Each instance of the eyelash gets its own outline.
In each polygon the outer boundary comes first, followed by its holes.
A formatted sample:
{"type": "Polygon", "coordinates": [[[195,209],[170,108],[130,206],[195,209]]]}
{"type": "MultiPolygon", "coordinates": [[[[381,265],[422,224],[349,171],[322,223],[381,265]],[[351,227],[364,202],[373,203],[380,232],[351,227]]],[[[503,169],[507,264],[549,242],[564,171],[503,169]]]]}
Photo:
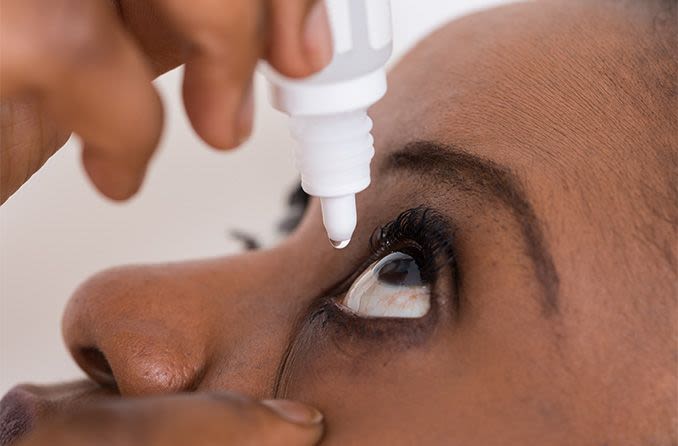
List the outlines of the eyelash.
{"type": "Polygon", "coordinates": [[[334,328],[333,333],[342,337],[341,343],[346,342],[346,338],[353,341],[372,340],[380,341],[403,340],[398,335],[402,333],[411,344],[421,342],[435,325],[439,303],[435,285],[440,272],[446,268],[450,268],[453,279],[451,302],[454,309],[458,309],[457,274],[457,264],[453,244],[455,231],[439,213],[430,208],[420,206],[403,212],[392,221],[374,231],[370,239],[371,254],[357,271],[345,280],[327,297],[320,300],[315,310],[311,314],[311,320],[322,324],[323,329],[334,328]],[[417,319],[383,318],[366,318],[346,312],[338,306],[338,297],[345,293],[355,278],[374,262],[396,251],[404,252],[413,257],[419,267],[423,280],[430,284],[432,294],[431,299],[431,307],[427,315],[417,319]]]}
{"type": "Polygon", "coordinates": [[[456,258],[453,246],[454,231],[442,216],[436,210],[422,206],[403,211],[396,219],[377,229],[370,238],[371,255],[370,264],[375,261],[395,251],[404,251],[415,259],[426,282],[433,284],[437,274],[442,268],[449,266],[456,267],[456,258]]]}
{"type": "Polygon", "coordinates": [[[458,314],[459,301],[457,260],[453,246],[455,230],[442,216],[432,209],[422,206],[402,212],[397,218],[376,230],[370,239],[371,254],[356,272],[342,282],[324,297],[318,300],[299,323],[295,338],[290,343],[281,360],[272,392],[278,398],[286,396],[288,379],[293,370],[299,354],[310,341],[323,352],[322,341],[328,341],[334,344],[334,349],[347,355],[373,354],[375,342],[382,349],[400,350],[423,344],[430,336],[437,324],[443,300],[437,293],[436,282],[444,268],[449,268],[452,275],[452,287],[450,300],[454,313],[458,314]],[[429,312],[421,318],[412,319],[390,318],[364,318],[340,309],[337,299],[346,291],[356,277],[374,262],[395,251],[404,251],[413,257],[419,266],[422,277],[431,287],[431,302],[429,312]]]}

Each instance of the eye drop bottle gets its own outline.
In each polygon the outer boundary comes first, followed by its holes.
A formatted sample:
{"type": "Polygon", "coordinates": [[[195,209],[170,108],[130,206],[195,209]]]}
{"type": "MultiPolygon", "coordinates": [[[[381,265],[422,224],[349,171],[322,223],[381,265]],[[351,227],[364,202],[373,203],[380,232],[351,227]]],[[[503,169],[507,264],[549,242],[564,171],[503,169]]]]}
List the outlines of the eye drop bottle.
{"type": "Polygon", "coordinates": [[[366,110],[387,92],[385,65],[392,52],[391,12],[389,0],[320,0],[325,2],[333,38],[334,54],[331,63],[323,70],[305,79],[293,79],[285,77],[268,66],[264,67],[264,72],[271,84],[271,101],[274,107],[290,116],[291,134],[297,142],[295,158],[304,191],[320,199],[324,225],[330,241],[335,248],[343,248],[348,245],[357,223],[355,195],[370,185],[370,163],[374,153],[371,122],[366,110]]]}

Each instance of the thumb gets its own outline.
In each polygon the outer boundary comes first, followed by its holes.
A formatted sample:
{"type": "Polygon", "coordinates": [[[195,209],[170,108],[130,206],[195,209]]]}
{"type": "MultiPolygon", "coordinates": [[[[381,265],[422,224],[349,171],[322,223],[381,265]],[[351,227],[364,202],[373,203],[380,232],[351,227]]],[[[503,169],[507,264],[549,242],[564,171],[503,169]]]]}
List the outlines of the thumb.
{"type": "Polygon", "coordinates": [[[207,394],[181,394],[149,397],[141,399],[115,399],[83,406],[51,419],[34,430],[21,445],[26,446],[171,446],[186,445],[205,446],[214,444],[253,446],[312,446],[319,442],[323,433],[322,415],[315,409],[302,403],[288,400],[268,400],[260,402],[232,393],[220,392],[207,394]]]}
{"type": "Polygon", "coordinates": [[[270,431],[271,436],[266,438],[262,445],[315,445],[320,441],[323,431],[323,415],[316,409],[300,402],[289,400],[265,400],[260,403],[267,407],[277,417],[284,421],[283,423],[276,422],[268,424],[272,427],[270,431]]]}

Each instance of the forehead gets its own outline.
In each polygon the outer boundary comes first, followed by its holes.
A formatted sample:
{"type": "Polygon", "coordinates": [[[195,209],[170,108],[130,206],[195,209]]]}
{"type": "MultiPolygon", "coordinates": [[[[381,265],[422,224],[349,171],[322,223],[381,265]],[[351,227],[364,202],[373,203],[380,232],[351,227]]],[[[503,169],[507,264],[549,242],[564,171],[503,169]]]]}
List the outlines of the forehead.
{"type": "Polygon", "coordinates": [[[536,164],[562,172],[564,166],[589,165],[593,157],[606,162],[603,150],[591,156],[583,151],[583,147],[599,146],[603,149],[628,145],[630,140],[642,144],[643,132],[637,131],[651,125],[633,99],[634,95],[645,95],[643,73],[634,70],[642,61],[642,30],[628,19],[628,13],[594,2],[533,2],[510,5],[465,17],[442,28],[409,53],[391,73],[388,96],[374,108],[380,142],[389,148],[411,139],[447,139],[478,154],[520,170],[536,164]]]}
{"type": "MultiPolygon", "coordinates": [[[[648,178],[656,178],[656,153],[639,149],[653,146],[663,111],[648,115],[646,108],[639,106],[639,97],[652,107],[654,91],[647,89],[645,65],[653,44],[642,28],[648,20],[637,16],[648,13],[610,6],[624,2],[573,2],[534,2],[511,5],[465,17],[442,28],[421,43],[402,60],[390,75],[388,95],[372,109],[377,156],[374,163],[377,167],[393,152],[413,140],[432,140],[457,147],[510,169],[522,183],[539,218],[544,225],[552,247],[566,264],[573,251],[581,249],[595,265],[601,256],[618,256],[622,263],[629,245],[619,244],[619,239],[633,238],[630,222],[639,212],[638,202],[631,198],[619,200],[620,190],[629,197],[639,196],[648,178]],[[617,240],[599,236],[605,232],[614,233],[617,240]]],[[[600,272],[616,278],[620,270],[613,268],[600,272]]]]}
{"type": "Polygon", "coordinates": [[[509,168],[520,177],[537,203],[542,195],[559,194],[564,190],[587,191],[588,198],[600,194],[595,200],[600,206],[616,201],[608,193],[642,183],[648,176],[641,166],[657,169],[656,154],[650,150],[637,150],[656,146],[656,133],[663,127],[670,133],[673,126],[657,124],[662,120],[672,122],[670,106],[658,111],[655,103],[666,102],[664,90],[648,88],[648,60],[653,44],[644,27],[653,20],[638,16],[651,15],[642,8],[630,11],[619,2],[553,1],[514,4],[468,16],[447,25],[422,42],[403,59],[391,73],[387,96],[373,108],[378,163],[390,152],[413,140],[432,140],[449,143],[509,168]],[[610,166],[614,166],[615,174],[610,176],[610,166]]]}

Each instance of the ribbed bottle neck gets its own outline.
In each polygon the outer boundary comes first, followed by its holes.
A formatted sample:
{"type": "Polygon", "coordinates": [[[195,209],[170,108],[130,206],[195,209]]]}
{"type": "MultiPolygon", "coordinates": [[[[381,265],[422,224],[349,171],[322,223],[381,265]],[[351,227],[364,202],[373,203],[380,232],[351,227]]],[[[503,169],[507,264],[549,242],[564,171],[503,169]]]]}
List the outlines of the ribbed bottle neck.
{"type": "Polygon", "coordinates": [[[374,154],[373,139],[371,134],[372,122],[365,109],[328,115],[304,116],[292,116],[291,121],[291,129],[292,135],[298,143],[295,152],[296,163],[302,178],[302,186],[306,192],[314,196],[330,197],[356,193],[365,189],[370,183],[370,163],[374,154]]]}

